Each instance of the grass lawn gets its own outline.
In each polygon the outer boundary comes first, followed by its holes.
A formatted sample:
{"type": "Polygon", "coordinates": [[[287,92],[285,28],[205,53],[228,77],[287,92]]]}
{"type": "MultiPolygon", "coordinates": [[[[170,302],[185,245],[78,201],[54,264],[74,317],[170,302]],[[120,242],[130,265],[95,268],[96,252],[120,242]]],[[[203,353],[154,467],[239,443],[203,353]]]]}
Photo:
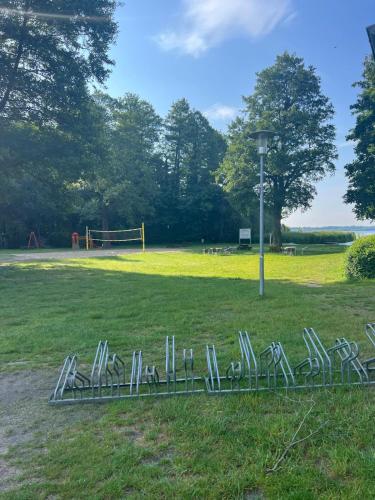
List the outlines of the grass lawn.
{"type": "Polygon", "coordinates": [[[95,406],[48,407],[47,400],[59,367],[67,353],[76,352],[83,363],[91,363],[99,339],[108,339],[110,346],[129,362],[132,349],[142,349],[145,363],[160,365],[163,361],[165,335],[175,335],[178,353],[185,347],[194,347],[198,370],[204,370],[204,348],[206,343],[215,343],[221,366],[238,357],[237,330],[246,329],[251,333],[254,348],[257,353],[275,339],[281,341],[292,365],[306,356],[301,334],[303,327],[313,326],[328,346],[340,335],[359,342],[364,355],[375,355],[363,332],[365,322],[375,321],[375,280],[350,284],[343,276],[344,247],[310,246],[305,256],[266,255],[266,298],[258,298],[258,257],[254,254],[221,256],[203,255],[196,250],[167,253],[140,253],[113,257],[5,264],[0,265],[0,384],[4,395],[19,391],[22,396],[0,400],[0,439],[9,444],[0,459],[0,470],[7,468],[9,480],[0,495],[6,498],[229,498],[259,499],[266,498],[373,498],[375,494],[375,391],[371,388],[360,388],[237,395],[218,397],[199,396],[152,400],[130,400],[95,406]],[[300,432],[301,438],[322,426],[319,432],[290,450],[276,472],[267,473],[287,445],[302,419],[313,405],[300,432]]]}

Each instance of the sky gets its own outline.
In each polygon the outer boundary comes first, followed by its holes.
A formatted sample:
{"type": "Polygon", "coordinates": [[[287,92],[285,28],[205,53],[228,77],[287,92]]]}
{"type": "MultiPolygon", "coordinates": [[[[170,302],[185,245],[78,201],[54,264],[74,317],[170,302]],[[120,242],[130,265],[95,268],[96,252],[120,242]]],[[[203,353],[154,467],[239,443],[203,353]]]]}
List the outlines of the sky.
{"type": "Polygon", "coordinates": [[[158,113],[164,117],[174,101],[185,96],[193,107],[204,113],[213,126],[225,132],[228,125],[242,108],[242,96],[252,94],[257,72],[274,63],[276,56],[286,50],[304,58],[306,64],[315,66],[321,79],[322,90],[331,99],[336,111],[334,121],[337,132],[336,140],[339,157],[336,163],[336,174],[320,182],[317,186],[318,192],[311,209],[304,213],[297,211],[283,221],[290,226],[363,225],[369,221],[357,221],[350,206],[344,204],[342,198],[347,188],[343,166],[353,158],[353,145],[346,141],[346,135],[355,122],[349,107],[356,101],[357,89],[351,85],[361,78],[364,57],[371,52],[365,28],[375,22],[375,0],[125,0],[124,5],[118,8],[116,15],[120,27],[117,42],[110,52],[115,65],[107,84],[107,91],[115,97],[131,91],[152,103],[158,113]]]}

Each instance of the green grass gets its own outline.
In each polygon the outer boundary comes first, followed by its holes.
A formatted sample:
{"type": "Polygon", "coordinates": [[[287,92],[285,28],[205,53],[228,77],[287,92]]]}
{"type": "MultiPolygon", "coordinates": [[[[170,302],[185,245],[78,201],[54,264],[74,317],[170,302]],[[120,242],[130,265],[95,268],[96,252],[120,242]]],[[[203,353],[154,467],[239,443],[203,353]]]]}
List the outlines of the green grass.
{"type": "MultiPolygon", "coordinates": [[[[193,346],[199,368],[204,369],[204,345],[215,342],[221,364],[238,358],[236,332],[240,329],[251,331],[254,349],[258,352],[273,340],[281,340],[292,364],[306,356],[301,334],[304,326],[313,326],[328,345],[339,335],[359,341],[365,354],[372,354],[363,332],[364,323],[375,320],[375,280],[350,284],[343,276],[344,248],[316,246],[305,256],[266,255],[266,298],[258,298],[258,260],[255,254],[222,256],[202,255],[199,250],[171,253],[134,254],[118,257],[20,263],[0,266],[1,346],[0,355],[1,371],[40,368],[47,370],[58,367],[68,352],[77,352],[84,363],[91,362],[98,339],[107,338],[112,348],[128,360],[132,349],[142,349],[146,362],[162,364],[165,335],[175,335],[178,350],[193,346]]],[[[297,393],[233,395],[219,398],[200,396],[143,401],[131,400],[112,403],[97,409],[97,418],[89,419],[92,406],[79,410],[82,417],[69,425],[68,432],[57,428],[49,428],[43,454],[38,452],[37,440],[11,451],[8,459],[36,481],[3,495],[10,498],[124,498],[304,498],[372,498],[375,493],[375,427],[373,423],[375,392],[371,389],[340,389],[297,393]],[[303,436],[325,423],[319,433],[292,449],[276,473],[266,474],[288,442],[311,404],[311,397],[316,403],[301,432],[303,436]]],[[[77,408],[58,408],[46,406],[43,411],[52,419],[63,412],[68,420],[77,408]]]]}

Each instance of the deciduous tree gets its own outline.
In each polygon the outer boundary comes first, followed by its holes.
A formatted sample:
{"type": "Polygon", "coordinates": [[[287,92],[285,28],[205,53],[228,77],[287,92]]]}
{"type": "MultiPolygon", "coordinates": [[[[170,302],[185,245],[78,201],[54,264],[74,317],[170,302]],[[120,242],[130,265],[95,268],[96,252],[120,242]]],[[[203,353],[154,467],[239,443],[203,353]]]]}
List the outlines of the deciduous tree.
{"type": "Polygon", "coordinates": [[[3,0],[0,7],[0,118],[15,120],[50,121],[63,111],[77,112],[82,100],[86,97],[87,85],[90,81],[103,82],[107,76],[112,62],[108,56],[108,50],[115,37],[117,26],[113,19],[116,0],[3,0]]]}
{"type": "Polygon", "coordinates": [[[356,102],[352,107],[353,113],[356,117],[356,122],[355,126],[346,139],[355,141],[355,153],[356,157],[353,162],[346,165],[346,175],[349,181],[349,184],[345,198],[346,203],[353,203],[356,216],[360,219],[370,219],[375,220],[375,62],[369,58],[365,61],[363,80],[354,84],[360,88],[360,93],[356,102]]]}
{"type": "Polygon", "coordinates": [[[226,190],[232,193],[240,206],[253,206],[259,191],[259,161],[255,145],[249,137],[249,133],[259,128],[274,130],[277,134],[277,140],[271,142],[266,162],[265,185],[265,201],[267,210],[273,222],[273,241],[276,248],[281,246],[281,219],[296,209],[308,209],[316,193],[315,183],[334,170],[333,160],[337,157],[334,143],[335,133],[334,127],[330,122],[334,114],[333,107],[328,98],[321,92],[320,79],[312,66],[306,67],[302,58],[286,53],[276,58],[275,64],[258,73],[253,94],[244,98],[245,109],[242,117],[235,120],[229,129],[229,146],[227,154],[217,176],[226,190]]]}

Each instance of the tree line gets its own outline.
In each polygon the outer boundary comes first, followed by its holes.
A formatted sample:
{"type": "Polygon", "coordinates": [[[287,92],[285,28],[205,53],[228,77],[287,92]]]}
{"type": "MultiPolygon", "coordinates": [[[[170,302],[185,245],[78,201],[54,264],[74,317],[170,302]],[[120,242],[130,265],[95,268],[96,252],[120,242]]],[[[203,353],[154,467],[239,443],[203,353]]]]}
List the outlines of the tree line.
{"type": "MultiPolygon", "coordinates": [[[[309,208],[316,193],[316,182],[334,171],[334,162],[337,157],[333,121],[334,111],[329,98],[322,93],[320,79],[315,69],[294,54],[284,53],[278,56],[274,64],[258,73],[254,91],[244,99],[244,110],[231,124],[226,134],[214,129],[203,114],[183,99],[174,102],[166,117],[159,117],[151,103],[132,93],[117,99],[94,88],[106,81],[113,63],[107,55],[119,29],[113,18],[117,2],[113,0],[70,0],[69,4],[59,0],[8,0],[0,10],[0,62],[2,69],[0,73],[0,246],[23,246],[31,230],[49,245],[68,245],[72,231],[84,232],[84,226],[106,229],[137,227],[144,220],[149,240],[157,242],[208,241],[234,241],[240,227],[252,227],[256,235],[258,224],[259,186],[257,149],[249,134],[259,128],[270,128],[278,134],[269,146],[265,179],[266,231],[273,232],[273,242],[276,249],[281,245],[282,219],[295,210],[309,208]]],[[[356,141],[356,160],[346,167],[349,185],[346,201],[354,204],[357,216],[374,218],[374,65],[371,60],[367,60],[358,103],[352,108],[358,122],[348,138],[356,141]]]]}
{"type": "Polygon", "coordinates": [[[226,152],[226,141],[222,134],[212,128],[202,113],[191,108],[185,98],[175,101],[164,121],[155,111],[151,104],[132,93],[116,99],[106,94],[95,92],[67,132],[55,125],[39,127],[34,124],[17,123],[2,129],[2,141],[9,146],[7,162],[9,173],[3,180],[1,187],[1,227],[10,245],[25,244],[28,232],[35,231],[51,245],[69,245],[71,231],[78,231],[84,234],[84,225],[103,230],[138,227],[143,220],[146,224],[148,240],[167,242],[234,239],[242,217],[229,203],[224,192],[215,180],[215,174],[226,152]]]}

